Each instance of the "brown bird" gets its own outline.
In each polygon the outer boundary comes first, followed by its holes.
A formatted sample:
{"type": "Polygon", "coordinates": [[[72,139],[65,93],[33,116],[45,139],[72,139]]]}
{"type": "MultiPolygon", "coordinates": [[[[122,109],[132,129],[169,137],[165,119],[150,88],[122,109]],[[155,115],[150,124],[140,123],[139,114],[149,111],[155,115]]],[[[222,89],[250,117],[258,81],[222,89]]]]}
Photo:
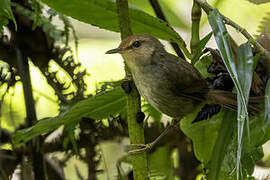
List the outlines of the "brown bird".
{"type": "MultiPolygon", "coordinates": [[[[136,86],[141,96],[153,106],[161,112],[176,119],[180,119],[188,114],[193,112],[201,103],[205,103],[220,104],[225,107],[232,109],[236,109],[237,105],[236,99],[236,95],[230,92],[219,90],[211,89],[206,81],[196,68],[181,58],[167,52],[159,40],[149,35],[143,34],[141,35],[132,35],[123,40],[118,48],[107,51],[106,54],[120,53],[124,59],[131,73],[136,86]]],[[[250,106],[251,111],[257,111],[256,107],[250,106]]]]}

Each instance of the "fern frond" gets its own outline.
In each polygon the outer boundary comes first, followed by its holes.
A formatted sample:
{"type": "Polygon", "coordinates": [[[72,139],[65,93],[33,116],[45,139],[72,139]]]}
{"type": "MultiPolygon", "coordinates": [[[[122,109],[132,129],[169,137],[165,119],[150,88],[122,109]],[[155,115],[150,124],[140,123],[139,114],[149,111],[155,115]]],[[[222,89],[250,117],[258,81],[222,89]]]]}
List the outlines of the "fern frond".
{"type": "Polygon", "coordinates": [[[266,14],[261,21],[259,27],[258,25],[258,29],[257,31],[259,34],[264,33],[266,33],[269,37],[270,35],[270,12],[266,13],[266,14]]]}

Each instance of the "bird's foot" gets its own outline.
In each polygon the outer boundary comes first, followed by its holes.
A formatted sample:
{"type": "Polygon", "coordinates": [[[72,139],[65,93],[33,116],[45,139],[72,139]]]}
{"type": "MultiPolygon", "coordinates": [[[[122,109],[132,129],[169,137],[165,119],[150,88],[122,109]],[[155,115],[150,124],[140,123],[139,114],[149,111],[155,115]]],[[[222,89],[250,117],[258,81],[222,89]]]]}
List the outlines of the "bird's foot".
{"type": "Polygon", "coordinates": [[[146,144],[131,144],[128,146],[132,148],[136,147],[140,149],[136,149],[128,151],[128,154],[131,155],[139,154],[150,151],[153,147],[155,143],[153,142],[146,144]]]}
{"type": "Polygon", "coordinates": [[[153,141],[151,143],[145,144],[130,144],[129,147],[136,147],[140,149],[136,149],[129,151],[128,152],[129,155],[136,154],[144,153],[145,152],[149,152],[159,141],[171,131],[171,129],[175,128],[179,128],[179,120],[177,119],[173,119],[171,125],[167,126],[163,132],[153,141]]]}

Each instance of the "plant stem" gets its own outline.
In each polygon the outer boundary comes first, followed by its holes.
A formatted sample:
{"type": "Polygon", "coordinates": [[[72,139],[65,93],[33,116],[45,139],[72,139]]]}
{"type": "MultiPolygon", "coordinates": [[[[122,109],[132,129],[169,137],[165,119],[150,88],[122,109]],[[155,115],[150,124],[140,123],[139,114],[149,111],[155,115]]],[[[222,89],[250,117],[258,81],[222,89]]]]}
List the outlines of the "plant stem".
{"type": "Polygon", "coordinates": [[[198,3],[194,0],[193,1],[192,14],[192,25],[191,29],[192,31],[191,36],[191,40],[190,44],[191,52],[192,56],[194,56],[196,52],[198,44],[199,44],[200,40],[199,28],[200,28],[201,11],[201,8],[198,3]]]}
{"type": "MultiPolygon", "coordinates": [[[[131,92],[127,95],[127,116],[129,135],[131,145],[132,144],[145,144],[144,133],[143,123],[137,123],[136,118],[137,113],[141,111],[141,105],[140,96],[133,81],[131,83],[131,88],[132,88],[131,92]]],[[[122,40],[128,36],[132,35],[132,33],[129,16],[128,7],[128,1],[126,0],[116,0],[118,14],[119,26],[121,34],[121,38],[122,40]]],[[[132,159],[133,170],[133,174],[134,180],[146,180],[148,179],[148,175],[147,156],[145,152],[143,153],[134,155],[132,159]]],[[[129,77],[131,76],[127,66],[126,67],[126,76],[129,77]]]]}
{"type": "MultiPolygon", "coordinates": [[[[158,1],[159,0],[149,0],[149,1],[151,5],[154,10],[155,13],[157,17],[168,23],[167,19],[166,18],[158,1]]],[[[175,51],[177,55],[183,59],[184,61],[185,59],[185,57],[183,53],[179,47],[177,43],[173,42],[170,42],[171,45],[175,51]]]]}
{"type": "MultiPolygon", "coordinates": [[[[250,41],[250,43],[254,45],[256,49],[262,53],[262,54],[266,56],[266,57],[270,62],[270,52],[268,51],[260,44],[248,33],[246,29],[243,28],[239,25],[235,23],[235,22],[221,14],[225,24],[227,24],[233,27],[238,31],[245,37],[250,41]]],[[[206,0],[195,0],[202,8],[206,13],[207,14],[214,9],[213,7],[206,2],[206,0]]]]}
{"type": "MultiPolygon", "coordinates": [[[[23,53],[20,49],[16,49],[16,52],[18,67],[21,79],[23,86],[24,97],[26,109],[26,117],[27,125],[32,127],[37,120],[35,108],[35,103],[33,98],[31,81],[29,69],[28,59],[23,53]]],[[[31,149],[32,157],[32,163],[34,174],[35,180],[45,180],[44,161],[43,155],[40,151],[39,144],[40,138],[38,137],[34,138],[28,147],[31,149]]]]}

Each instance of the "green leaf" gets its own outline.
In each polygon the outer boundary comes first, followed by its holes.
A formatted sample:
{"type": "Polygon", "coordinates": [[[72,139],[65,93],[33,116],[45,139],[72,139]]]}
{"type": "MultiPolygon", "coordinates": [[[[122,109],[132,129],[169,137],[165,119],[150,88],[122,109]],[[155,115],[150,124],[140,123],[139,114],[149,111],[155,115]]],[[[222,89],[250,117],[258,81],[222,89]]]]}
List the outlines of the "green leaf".
{"type": "Polygon", "coordinates": [[[256,4],[260,4],[269,3],[270,1],[268,0],[247,0],[250,2],[256,4]]]}
{"type": "Polygon", "coordinates": [[[3,26],[7,25],[8,23],[8,19],[11,19],[13,22],[15,26],[15,30],[17,30],[17,26],[16,21],[14,17],[11,9],[10,0],[1,0],[0,3],[0,33],[2,30],[3,26]]]}
{"type": "Polygon", "coordinates": [[[174,175],[173,160],[171,156],[171,150],[168,146],[164,146],[156,149],[153,153],[149,154],[148,160],[149,162],[150,176],[150,180],[165,180],[163,179],[170,180],[175,180],[174,175]]]}
{"type": "Polygon", "coordinates": [[[208,73],[208,67],[211,65],[213,58],[211,54],[208,54],[204,56],[196,62],[194,66],[195,66],[198,71],[202,74],[204,78],[206,78],[210,76],[212,76],[212,74],[208,73]]]}
{"type": "MultiPolygon", "coordinates": [[[[246,44],[243,44],[237,48],[238,64],[237,69],[239,80],[240,85],[243,92],[245,104],[248,104],[249,94],[252,81],[254,65],[253,55],[251,47],[249,43],[244,43],[246,44]]],[[[249,121],[248,114],[246,114],[247,108],[241,101],[241,98],[238,92],[237,96],[238,100],[238,122],[237,120],[238,126],[238,144],[237,159],[237,163],[240,163],[241,159],[242,149],[242,141],[244,132],[245,120],[247,121],[247,126],[248,138],[245,138],[246,141],[249,141],[249,121]]]]}
{"type": "MultiPolygon", "coordinates": [[[[45,3],[52,8],[64,14],[83,22],[105,29],[117,32],[119,32],[117,10],[115,1],[109,0],[69,0],[67,4],[67,0],[41,0],[45,3]]],[[[170,41],[174,41],[179,44],[180,47],[186,47],[184,40],[179,36],[177,32],[172,29],[167,23],[144,12],[140,10],[133,7],[130,7],[129,13],[131,22],[132,30],[134,34],[141,34],[143,33],[150,34],[159,38],[170,41]]],[[[185,53],[188,57],[189,54],[186,51],[185,53]]]]}
{"type": "Polygon", "coordinates": [[[209,180],[213,180],[220,179],[220,174],[219,174],[221,167],[222,163],[227,152],[228,146],[232,140],[234,128],[235,128],[235,122],[233,118],[234,116],[235,118],[235,112],[234,112],[230,110],[224,110],[224,115],[221,123],[222,125],[220,128],[219,133],[213,152],[209,167],[209,173],[208,178],[209,180]]]}
{"type": "Polygon", "coordinates": [[[202,105],[195,109],[193,113],[186,116],[180,121],[180,126],[185,135],[192,139],[194,150],[195,155],[197,159],[201,161],[203,164],[207,164],[211,159],[213,152],[214,147],[219,133],[219,129],[223,118],[224,112],[222,111],[216,115],[215,115],[210,119],[205,120],[194,123],[191,122],[196,118],[197,114],[202,108],[204,105],[203,103],[202,105]]]}
{"type": "MultiPolygon", "coordinates": [[[[230,43],[230,37],[228,33],[222,18],[220,14],[217,9],[216,9],[209,13],[208,19],[209,17],[209,22],[213,31],[216,41],[217,44],[221,54],[221,56],[228,71],[233,81],[237,91],[241,99],[241,105],[242,103],[245,108],[246,106],[245,98],[241,88],[238,75],[237,70],[233,56],[232,49],[230,43]]],[[[247,110],[246,108],[246,112],[247,114],[247,110]]]]}
{"type": "Polygon", "coordinates": [[[203,38],[198,45],[197,50],[196,48],[196,52],[194,56],[191,60],[191,63],[194,65],[199,59],[201,55],[202,51],[203,50],[210,39],[212,35],[212,32],[211,32],[203,38]]]}
{"type": "Polygon", "coordinates": [[[266,124],[270,124],[270,80],[268,80],[265,90],[265,108],[264,106],[265,112],[264,116],[265,122],[266,124]]]}
{"type": "Polygon", "coordinates": [[[143,112],[147,113],[145,114],[153,118],[155,120],[153,121],[160,122],[161,120],[162,114],[158,111],[152,106],[148,103],[144,103],[142,106],[142,108],[143,112]]]}
{"type": "Polygon", "coordinates": [[[237,48],[238,65],[237,63],[237,71],[239,78],[240,85],[244,95],[245,101],[248,102],[249,94],[251,86],[253,76],[254,64],[254,60],[251,46],[249,42],[246,43],[241,45],[237,48]]]}
{"type": "Polygon", "coordinates": [[[71,126],[78,123],[83,117],[86,117],[96,119],[102,119],[122,113],[126,113],[126,96],[121,88],[115,88],[115,89],[105,92],[81,101],[72,106],[71,108],[62,113],[58,116],[53,118],[46,118],[37,122],[34,126],[21,130],[17,131],[13,137],[13,144],[16,146],[20,145],[41,134],[49,132],[56,129],[62,125],[71,126]]]}
{"type": "MultiPolygon", "coordinates": [[[[215,38],[223,60],[226,67],[233,81],[236,88],[237,94],[238,111],[237,116],[237,128],[238,132],[237,139],[238,146],[237,151],[237,161],[236,165],[237,179],[241,178],[240,175],[241,175],[240,168],[243,138],[245,121],[248,122],[245,124],[249,125],[248,114],[247,108],[249,92],[252,79],[253,61],[253,57],[251,49],[249,44],[241,45],[237,51],[239,59],[238,67],[237,68],[233,56],[232,49],[230,43],[230,37],[226,29],[225,25],[221,16],[219,12],[216,9],[209,13],[209,22],[213,31],[215,38]]],[[[249,137],[249,128],[247,125],[247,131],[249,137]]]]}

